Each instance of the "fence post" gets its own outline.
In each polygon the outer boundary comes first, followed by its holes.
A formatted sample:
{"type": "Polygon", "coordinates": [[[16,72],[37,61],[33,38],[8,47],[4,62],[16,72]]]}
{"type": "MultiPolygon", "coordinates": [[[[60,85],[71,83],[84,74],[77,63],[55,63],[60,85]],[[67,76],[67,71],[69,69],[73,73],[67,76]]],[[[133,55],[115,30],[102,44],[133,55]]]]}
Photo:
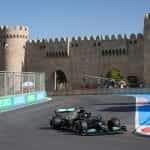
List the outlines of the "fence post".
{"type": "Polygon", "coordinates": [[[23,80],[24,74],[21,73],[21,94],[23,94],[23,80]]]}
{"type": "Polygon", "coordinates": [[[13,93],[15,96],[15,72],[13,72],[13,93]]]}
{"type": "Polygon", "coordinates": [[[40,86],[39,90],[41,91],[41,85],[42,87],[41,80],[41,74],[39,74],[39,81],[40,79],[39,85],[40,83],[39,88],[40,86]]]}
{"type": "Polygon", "coordinates": [[[6,80],[6,71],[4,74],[4,96],[8,95],[5,93],[7,93],[6,88],[6,83],[7,85],[6,80]]]}

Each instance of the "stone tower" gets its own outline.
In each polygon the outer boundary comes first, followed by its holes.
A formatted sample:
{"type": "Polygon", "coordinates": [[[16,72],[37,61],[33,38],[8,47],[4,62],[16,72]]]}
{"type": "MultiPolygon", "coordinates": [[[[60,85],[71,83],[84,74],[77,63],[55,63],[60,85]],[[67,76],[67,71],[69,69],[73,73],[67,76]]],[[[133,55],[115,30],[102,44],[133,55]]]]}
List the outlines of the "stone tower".
{"type": "Polygon", "coordinates": [[[150,86],[150,13],[146,13],[148,14],[145,14],[144,21],[144,78],[145,86],[148,87],[150,86]]]}
{"type": "Polygon", "coordinates": [[[28,36],[29,32],[27,27],[21,26],[9,27],[5,26],[1,26],[0,29],[0,64],[1,64],[0,69],[1,70],[13,72],[21,72],[24,62],[24,57],[25,53],[26,43],[28,39],[28,36]]]}

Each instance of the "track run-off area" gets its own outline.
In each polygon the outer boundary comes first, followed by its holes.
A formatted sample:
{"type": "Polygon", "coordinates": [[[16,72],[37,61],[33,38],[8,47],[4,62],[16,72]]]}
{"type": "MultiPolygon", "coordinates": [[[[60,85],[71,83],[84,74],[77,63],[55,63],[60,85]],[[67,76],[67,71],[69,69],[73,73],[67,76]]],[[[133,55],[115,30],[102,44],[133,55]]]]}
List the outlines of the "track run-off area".
{"type": "Polygon", "coordinates": [[[52,96],[53,100],[48,102],[34,105],[24,108],[7,112],[0,113],[0,149],[3,150],[60,150],[98,150],[142,150],[150,148],[150,138],[146,137],[140,136],[133,134],[134,129],[135,111],[135,98],[131,97],[119,96],[114,96],[110,95],[106,96],[102,95],[93,95],[89,96],[61,96],[53,97],[52,96]],[[75,107],[77,106],[81,106],[85,107],[89,111],[90,111],[94,114],[101,114],[105,120],[109,119],[109,118],[114,116],[119,118],[123,124],[127,125],[128,130],[125,134],[113,135],[108,135],[86,136],[78,136],[71,132],[66,132],[54,130],[49,128],[49,119],[52,115],[54,110],[58,108],[71,107],[75,107]]]}

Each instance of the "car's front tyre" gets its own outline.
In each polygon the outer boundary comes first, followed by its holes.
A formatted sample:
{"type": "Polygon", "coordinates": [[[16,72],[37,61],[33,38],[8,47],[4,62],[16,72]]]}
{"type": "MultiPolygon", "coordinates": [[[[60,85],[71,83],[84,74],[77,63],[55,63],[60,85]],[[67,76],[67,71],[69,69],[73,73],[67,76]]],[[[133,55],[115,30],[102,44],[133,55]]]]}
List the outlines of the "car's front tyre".
{"type": "Polygon", "coordinates": [[[73,127],[74,131],[78,134],[83,136],[87,135],[88,125],[86,121],[84,120],[79,121],[75,122],[74,126],[73,127]]]}

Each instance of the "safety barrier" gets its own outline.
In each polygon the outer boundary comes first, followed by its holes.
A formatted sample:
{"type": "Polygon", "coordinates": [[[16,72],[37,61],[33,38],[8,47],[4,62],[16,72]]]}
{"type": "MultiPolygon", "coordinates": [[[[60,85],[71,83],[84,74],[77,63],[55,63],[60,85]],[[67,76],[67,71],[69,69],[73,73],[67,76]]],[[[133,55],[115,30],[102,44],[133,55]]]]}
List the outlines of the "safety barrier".
{"type": "Polygon", "coordinates": [[[97,95],[95,94],[99,95],[101,95],[108,94],[106,95],[113,94],[118,94],[116,95],[121,94],[149,94],[150,92],[150,88],[122,88],[124,89],[118,88],[98,88],[100,89],[96,88],[98,89],[89,89],[73,90],[65,90],[55,91],[51,91],[47,94],[52,96],[67,95],[97,95]]]}
{"type": "Polygon", "coordinates": [[[14,108],[20,107],[22,106],[26,106],[33,103],[37,103],[43,101],[47,100],[46,99],[46,91],[38,91],[40,92],[36,92],[23,94],[8,96],[0,97],[0,110],[8,110],[14,108]]]}

